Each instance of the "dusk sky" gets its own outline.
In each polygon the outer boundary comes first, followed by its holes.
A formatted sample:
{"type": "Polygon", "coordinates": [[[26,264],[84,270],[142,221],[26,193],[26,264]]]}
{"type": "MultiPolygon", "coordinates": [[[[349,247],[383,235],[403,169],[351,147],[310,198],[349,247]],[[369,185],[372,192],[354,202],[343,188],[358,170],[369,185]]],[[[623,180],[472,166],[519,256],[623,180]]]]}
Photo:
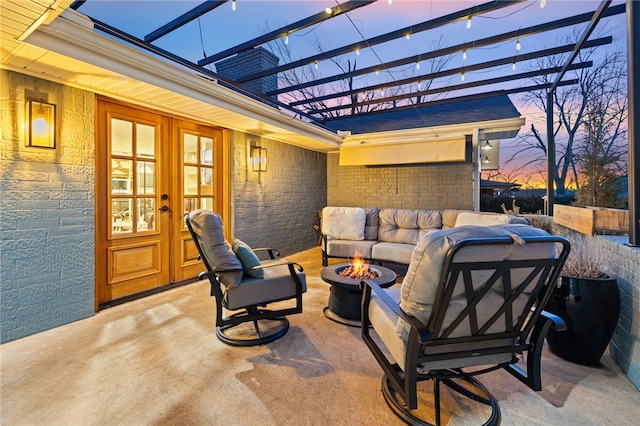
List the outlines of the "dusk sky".
{"type": "MultiPolygon", "coordinates": [[[[291,0],[285,1],[257,0],[237,0],[237,9],[233,11],[229,2],[154,42],[158,46],[193,62],[215,53],[322,11],[327,7],[337,6],[338,2],[329,0],[291,0]]],[[[599,1],[565,0],[547,0],[546,7],[540,8],[540,0],[531,0],[474,18],[470,28],[462,21],[383,44],[338,57],[342,64],[357,61],[357,69],[430,51],[436,46],[445,47],[531,26],[598,9],[599,1]]],[[[290,35],[288,45],[293,61],[318,53],[318,45],[325,51],[416,24],[456,11],[484,3],[484,1],[392,0],[380,0],[373,4],[363,7],[290,35]]],[[[202,2],[168,0],[126,1],[88,0],[79,11],[140,38],[176,18],[202,2]]],[[[461,53],[450,58],[447,69],[505,57],[519,55],[559,45],[561,40],[571,32],[571,27],[519,39],[521,50],[516,50],[516,39],[486,47],[468,50],[465,60],[461,53]]],[[[608,35],[613,36],[614,45],[601,47],[602,51],[626,47],[625,14],[602,20],[592,38],[608,35]]],[[[412,64],[385,72],[359,77],[355,82],[360,87],[428,72],[429,64],[425,62],[418,69],[412,64]]],[[[516,72],[510,64],[500,68],[465,73],[465,82],[533,69],[533,64],[518,62],[516,72]]],[[[543,114],[523,104],[519,94],[509,96],[527,122],[521,133],[528,131],[531,122],[540,123],[539,128],[544,129],[543,114]]],[[[327,60],[318,63],[317,77],[339,74],[340,70],[327,60]]],[[[508,158],[518,147],[508,140],[502,143],[501,159],[508,158]]],[[[460,83],[460,76],[454,76],[434,82],[435,87],[460,83]]],[[[486,91],[526,85],[521,80],[504,86],[477,88],[473,90],[486,91]]],[[[581,35],[586,25],[572,27],[581,35]]],[[[624,1],[613,1],[614,6],[624,1]]]]}

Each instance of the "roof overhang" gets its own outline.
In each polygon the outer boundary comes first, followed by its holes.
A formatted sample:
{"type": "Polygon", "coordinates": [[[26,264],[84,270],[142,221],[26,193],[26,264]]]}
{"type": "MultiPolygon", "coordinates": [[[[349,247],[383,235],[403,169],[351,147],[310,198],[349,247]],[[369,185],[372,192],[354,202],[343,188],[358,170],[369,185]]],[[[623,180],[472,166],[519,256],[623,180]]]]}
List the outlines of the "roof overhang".
{"type": "Polygon", "coordinates": [[[35,76],[151,108],[227,128],[323,152],[337,148],[341,140],[336,133],[287,114],[277,109],[243,95],[169,62],[152,56],[95,32],[93,22],[85,16],[68,8],[47,25],[41,25],[37,29],[32,26],[24,41],[3,58],[2,68],[35,76]]]}

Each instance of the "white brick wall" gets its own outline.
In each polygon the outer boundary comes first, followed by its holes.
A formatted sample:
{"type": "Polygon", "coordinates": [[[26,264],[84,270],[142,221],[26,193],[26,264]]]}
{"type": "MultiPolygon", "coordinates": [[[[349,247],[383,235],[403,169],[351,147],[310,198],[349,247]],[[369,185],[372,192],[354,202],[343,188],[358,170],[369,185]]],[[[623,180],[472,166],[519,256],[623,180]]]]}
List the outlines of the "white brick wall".
{"type": "Polygon", "coordinates": [[[11,340],[94,315],[94,94],[20,74],[1,70],[2,84],[0,122],[1,126],[0,189],[2,201],[0,209],[0,343],[11,340]],[[24,131],[26,98],[36,94],[57,105],[57,132],[56,149],[26,148],[24,131]]]}

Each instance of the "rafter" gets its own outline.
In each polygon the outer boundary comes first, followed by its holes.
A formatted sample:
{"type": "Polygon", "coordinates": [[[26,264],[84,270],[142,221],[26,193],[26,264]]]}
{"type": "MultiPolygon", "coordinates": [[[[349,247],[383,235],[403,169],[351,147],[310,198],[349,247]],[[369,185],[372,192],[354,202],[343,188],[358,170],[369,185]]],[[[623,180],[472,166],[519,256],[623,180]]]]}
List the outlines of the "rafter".
{"type": "MultiPolygon", "coordinates": [[[[406,100],[423,96],[452,92],[465,89],[518,80],[549,74],[558,73],[562,67],[554,67],[545,69],[526,72],[467,83],[448,86],[387,97],[332,107],[320,109],[308,109],[308,113],[312,115],[321,114],[346,109],[350,109],[373,104],[391,102],[401,100],[406,100]]],[[[582,63],[574,64],[567,69],[574,70],[588,68],[593,66],[592,61],[582,63]]]]}
{"type": "Polygon", "coordinates": [[[201,16],[229,1],[227,0],[219,0],[217,1],[207,0],[182,15],[159,28],[151,32],[144,37],[145,42],[151,42],[167,34],[201,16]]]}
{"type": "MultiPolygon", "coordinates": [[[[490,45],[504,41],[553,30],[590,21],[593,13],[591,12],[570,17],[505,33],[498,35],[460,44],[453,46],[407,57],[354,71],[344,73],[299,84],[278,89],[267,93],[268,96],[276,95],[332,82],[401,66],[429,59],[461,52],[465,50],[490,45]]],[[[604,16],[612,16],[625,12],[624,3],[610,8],[605,12],[604,16]]]]}
{"type": "MultiPolygon", "coordinates": [[[[351,90],[333,93],[308,99],[298,101],[290,102],[289,106],[296,106],[336,98],[348,96],[359,93],[368,92],[395,87],[422,81],[445,77],[465,72],[469,72],[504,65],[511,64],[515,61],[522,62],[547,56],[555,55],[572,51],[575,47],[575,43],[551,48],[520,55],[517,58],[512,56],[508,57],[447,70],[440,71],[433,73],[410,77],[399,80],[367,86],[351,90]]],[[[590,48],[610,44],[614,40],[609,36],[586,42],[582,48],[590,48]]]]}
{"type": "Polygon", "coordinates": [[[416,34],[428,30],[440,27],[469,17],[473,15],[478,15],[503,8],[508,7],[527,0],[513,0],[509,1],[493,1],[459,11],[440,17],[374,37],[368,39],[311,56],[276,67],[245,76],[237,81],[242,82],[246,82],[291,69],[312,64],[316,61],[318,61],[353,52],[359,49],[369,48],[376,45],[397,39],[406,37],[407,34],[416,34]]]}
{"type": "Polygon", "coordinates": [[[331,8],[332,12],[329,14],[324,11],[298,21],[292,24],[285,26],[253,39],[198,61],[198,65],[203,66],[214,62],[240,52],[268,42],[287,35],[296,31],[336,17],[350,11],[373,3],[378,0],[353,0],[340,4],[331,8]]]}

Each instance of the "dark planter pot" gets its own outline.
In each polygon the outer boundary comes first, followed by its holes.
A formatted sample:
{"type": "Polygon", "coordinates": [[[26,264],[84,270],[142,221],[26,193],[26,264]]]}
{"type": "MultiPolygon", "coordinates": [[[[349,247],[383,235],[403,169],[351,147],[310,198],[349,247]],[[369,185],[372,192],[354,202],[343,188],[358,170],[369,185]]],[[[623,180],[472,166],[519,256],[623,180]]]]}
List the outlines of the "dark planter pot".
{"type": "Polygon", "coordinates": [[[598,365],[599,361],[607,347],[617,325],[620,311],[620,295],[618,286],[615,278],[589,279],[562,276],[561,286],[555,289],[554,293],[547,304],[545,310],[562,318],[567,323],[567,330],[563,332],[548,331],[547,338],[550,350],[557,355],[572,362],[585,365],[598,365]]]}

